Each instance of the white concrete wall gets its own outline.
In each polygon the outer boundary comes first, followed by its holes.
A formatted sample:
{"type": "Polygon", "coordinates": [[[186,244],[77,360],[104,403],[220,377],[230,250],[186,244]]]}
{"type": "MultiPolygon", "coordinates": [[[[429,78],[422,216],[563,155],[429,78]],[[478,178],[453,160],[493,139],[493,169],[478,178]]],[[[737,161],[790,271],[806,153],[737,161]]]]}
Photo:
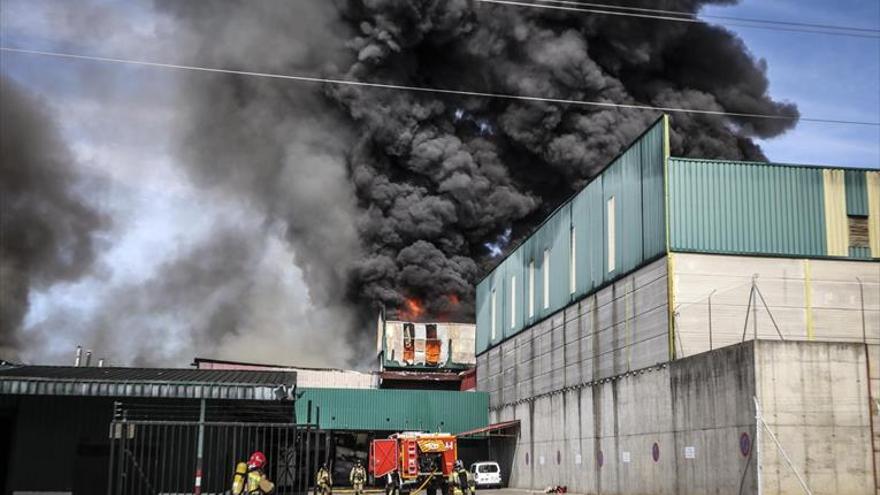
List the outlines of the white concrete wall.
{"type": "MultiPolygon", "coordinates": [[[[854,344],[791,342],[782,343],[759,342],[756,353],[756,369],[757,391],[764,419],[814,494],[869,494],[875,491],[871,438],[871,424],[868,391],[869,387],[866,346],[854,344]]],[[[761,440],[764,494],[795,494],[803,492],[796,476],[768,434],[761,440]]]]}
{"type": "Polygon", "coordinates": [[[880,345],[868,345],[868,354],[869,374],[872,422],[873,426],[872,438],[873,450],[876,495],[880,495],[880,345]]]}
{"type": "MultiPolygon", "coordinates": [[[[880,345],[880,262],[872,261],[819,260],[674,253],[673,258],[673,277],[675,318],[676,352],[678,357],[693,355],[711,348],[717,348],[741,342],[753,275],[758,274],[757,285],[770,310],[758,298],[757,333],[760,339],[780,339],[769,315],[774,317],[785,340],[810,340],[840,342],[865,342],[880,345]]],[[[753,315],[749,315],[745,339],[752,339],[754,334],[753,315]]]]}
{"type": "MultiPolygon", "coordinates": [[[[755,431],[753,396],[757,395],[765,410],[766,420],[801,468],[815,494],[873,494],[867,371],[864,345],[759,341],[757,351],[747,342],[579,387],[568,388],[530,400],[491,409],[490,422],[520,419],[522,428],[514,442],[509,486],[537,490],[553,485],[566,485],[574,493],[635,495],[640,494],[740,494],[757,494],[755,449],[740,451],[743,434],[753,446],[755,431]],[[652,456],[652,446],[657,443],[660,455],[656,462],[652,456]],[[599,451],[605,461],[599,466],[599,451]]],[[[762,449],[765,494],[798,494],[777,453],[765,439],[762,449]]]]}
{"type": "Polygon", "coordinates": [[[552,485],[566,485],[573,493],[636,494],[677,494],[736,493],[746,471],[744,493],[753,493],[754,479],[749,477],[748,459],[739,453],[739,437],[743,432],[753,437],[753,414],[749,399],[753,393],[752,350],[748,344],[652,368],[589,386],[543,397],[534,401],[501,408],[491,413],[490,421],[521,419],[520,435],[516,442],[509,486],[537,489],[552,485]],[[694,447],[695,459],[684,459],[684,447],[694,447]],[[659,460],[653,460],[652,451],[655,442],[659,448],[659,460]],[[712,372],[710,362],[717,366],[712,372]],[[600,451],[603,461],[599,464],[600,451]]]}

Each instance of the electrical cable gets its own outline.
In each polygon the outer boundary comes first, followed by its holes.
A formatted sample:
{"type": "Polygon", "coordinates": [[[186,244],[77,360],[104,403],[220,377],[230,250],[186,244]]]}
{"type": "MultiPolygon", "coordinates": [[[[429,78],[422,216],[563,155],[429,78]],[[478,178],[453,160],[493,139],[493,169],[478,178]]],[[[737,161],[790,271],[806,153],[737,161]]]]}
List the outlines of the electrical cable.
{"type": "Polygon", "coordinates": [[[571,0],[532,0],[533,2],[562,4],[567,5],[604,8],[625,11],[653,13],[671,15],[694,19],[713,19],[730,20],[771,25],[793,26],[843,31],[850,31],[862,33],[871,33],[880,34],[880,29],[823,24],[806,23],[798,22],[728,16],[695,13],[682,11],[637,7],[571,0]]]}
{"type": "MultiPolygon", "coordinates": [[[[666,21],[711,25],[712,24],[702,19],[691,17],[686,17],[679,15],[660,15],[645,13],[597,9],[560,5],[539,4],[528,1],[510,0],[475,0],[483,3],[564,11],[617,16],[666,21]]],[[[874,34],[814,29],[800,29],[793,27],[777,27],[731,22],[719,23],[726,26],[732,26],[775,31],[798,32],[875,39],[880,39],[880,33],[874,34]]]]}
{"type": "Polygon", "coordinates": [[[656,106],[641,104],[619,103],[599,101],[575,100],[503,93],[461,90],[351,80],[330,78],[217,68],[126,59],[7,47],[0,47],[0,51],[63,58],[171,69],[270,78],[302,82],[406,91],[421,93],[429,93],[523,101],[552,103],[577,106],[604,108],[615,108],[673,113],[694,114],[783,121],[793,121],[832,124],[873,126],[880,127],[880,122],[788,116],[687,108],[656,106]]]}

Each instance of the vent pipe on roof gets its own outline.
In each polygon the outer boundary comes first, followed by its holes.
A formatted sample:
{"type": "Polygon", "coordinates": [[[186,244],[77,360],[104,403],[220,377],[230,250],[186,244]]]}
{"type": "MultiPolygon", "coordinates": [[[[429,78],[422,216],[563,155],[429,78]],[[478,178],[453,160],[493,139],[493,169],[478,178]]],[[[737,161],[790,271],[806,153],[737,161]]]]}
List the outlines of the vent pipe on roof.
{"type": "Polygon", "coordinates": [[[101,368],[104,366],[104,362],[105,362],[104,358],[100,358],[98,361],[98,367],[101,368]]]}
{"type": "Polygon", "coordinates": [[[78,368],[81,364],[82,354],[82,348],[81,346],[77,346],[76,350],[74,366],[78,368]]]}
{"type": "Polygon", "coordinates": [[[89,367],[91,362],[92,351],[87,349],[85,363],[85,367],[89,367]]]}

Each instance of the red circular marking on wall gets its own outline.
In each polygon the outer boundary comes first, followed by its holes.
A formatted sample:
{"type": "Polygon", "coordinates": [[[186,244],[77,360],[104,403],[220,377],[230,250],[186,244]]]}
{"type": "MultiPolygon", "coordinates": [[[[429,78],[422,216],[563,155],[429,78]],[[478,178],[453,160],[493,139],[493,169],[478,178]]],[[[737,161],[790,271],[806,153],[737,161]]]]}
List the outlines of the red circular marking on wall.
{"type": "Polygon", "coordinates": [[[740,451],[743,456],[746,457],[750,454],[751,448],[751,440],[749,435],[747,432],[743,432],[740,437],[739,442],[740,451]]]}
{"type": "Polygon", "coordinates": [[[655,442],[652,447],[652,457],[654,461],[654,462],[658,462],[660,457],[660,450],[659,443],[655,442]]]}

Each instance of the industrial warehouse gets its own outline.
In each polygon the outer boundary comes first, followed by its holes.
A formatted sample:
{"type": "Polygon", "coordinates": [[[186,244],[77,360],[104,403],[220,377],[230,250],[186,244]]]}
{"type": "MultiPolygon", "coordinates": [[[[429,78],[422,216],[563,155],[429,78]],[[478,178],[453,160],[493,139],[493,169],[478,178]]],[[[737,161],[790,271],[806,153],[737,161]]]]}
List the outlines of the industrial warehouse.
{"type": "Polygon", "coordinates": [[[532,490],[561,485],[576,493],[630,494],[783,493],[872,494],[879,488],[880,456],[880,172],[841,168],[678,158],[669,156],[671,132],[664,116],[573,197],[562,205],[487,275],[477,286],[477,390],[489,392],[490,422],[519,422],[516,441],[497,445],[493,456],[510,462],[510,486],[532,490]]]}

